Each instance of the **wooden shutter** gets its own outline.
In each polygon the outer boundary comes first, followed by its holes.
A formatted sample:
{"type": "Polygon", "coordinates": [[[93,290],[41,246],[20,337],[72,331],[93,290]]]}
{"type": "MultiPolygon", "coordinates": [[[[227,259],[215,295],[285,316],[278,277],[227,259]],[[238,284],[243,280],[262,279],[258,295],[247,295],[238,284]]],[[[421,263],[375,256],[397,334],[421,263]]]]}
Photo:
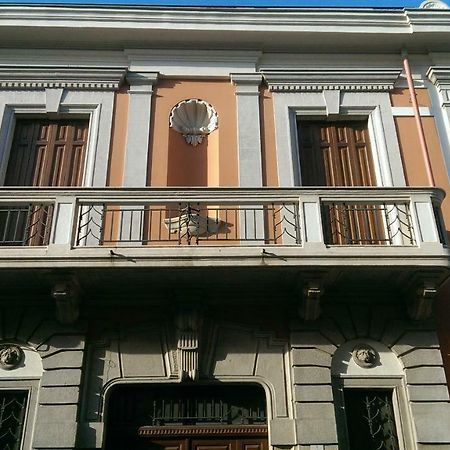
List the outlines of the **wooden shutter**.
{"type": "MultiPolygon", "coordinates": [[[[376,182],[366,123],[362,122],[313,122],[305,121],[299,123],[300,158],[302,182],[304,186],[348,187],[356,186],[375,186],[376,182]]],[[[348,244],[371,245],[385,244],[384,218],[378,205],[355,204],[347,204],[343,202],[323,205],[323,221],[327,243],[342,245],[348,244]]]]}
{"type": "Polygon", "coordinates": [[[83,179],[86,153],[88,126],[88,120],[56,121],[23,119],[17,121],[4,185],[15,186],[81,186],[83,179]]]}
{"type": "Polygon", "coordinates": [[[337,122],[333,123],[323,122],[301,122],[299,128],[300,157],[302,180],[302,185],[307,186],[374,186],[376,183],[366,124],[359,122],[337,122]]]}
{"type": "MultiPolygon", "coordinates": [[[[86,152],[88,129],[88,120],[58,121],[24,119],[17,121],[8,165],[5,180],[5,186],[47,186],[51,187],[60,186],[80,186],[83,180],[86,152]]],[[[32,246],[47,245],[49,239],[53,209],[53,205],[43,204],[29,204],[27,205],[3,205],[0,209],[0,245],[15,245],[32,246]]]]}

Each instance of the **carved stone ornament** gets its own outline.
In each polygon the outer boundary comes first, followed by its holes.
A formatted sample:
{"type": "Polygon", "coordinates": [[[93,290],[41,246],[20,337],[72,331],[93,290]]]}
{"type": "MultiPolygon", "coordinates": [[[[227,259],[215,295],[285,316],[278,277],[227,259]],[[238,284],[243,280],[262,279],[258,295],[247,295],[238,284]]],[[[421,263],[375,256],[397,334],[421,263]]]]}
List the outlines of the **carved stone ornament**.
{"type": "Polygon", "coordinates": [[[378,352],[367,344],[359,344],[354,347],[352,352],[352,356],[355,363],[361,367],[365,368],[369,368],[373,367],[376,363],[378,359],[378,352]]]}
{"type": "Polygon", "coordinates": [[[19,366],[22,361],[24,357],[24,352],[19,346],[10,344],[4,344],[0,346],[0,366],[2,369],[9,370],[13,369],[19,366]]]}
{"type": "Polygon", "coordinates": [[[194,381],[198,378],[199,372],[199,344],[202,321],[202,317],[197,309],[184,308],[179,310],[175,319],[175,323],[177,332],[177,363],[180,380],[189,380],[194,381]]]}
{"type": "Polygon", "coordinates": [[[182,134],[186,142],[194,147],[198,145],[202,142],[204,137],[214,131],[218,126],[218,117],[217,113],[209,103],[199,99],[191,99],[182,101],[175,105],[171,111],[169,119],[170,126],[176,131],[182,134]]]}
{"type": "Polygon", "coordinates": [[[440,0],[427,0],[422,3],[421,2],[420,8],[425,9],[442,9],[440,10],[450,9],[449,5],[448,5],[444,2],[440,0]]]}

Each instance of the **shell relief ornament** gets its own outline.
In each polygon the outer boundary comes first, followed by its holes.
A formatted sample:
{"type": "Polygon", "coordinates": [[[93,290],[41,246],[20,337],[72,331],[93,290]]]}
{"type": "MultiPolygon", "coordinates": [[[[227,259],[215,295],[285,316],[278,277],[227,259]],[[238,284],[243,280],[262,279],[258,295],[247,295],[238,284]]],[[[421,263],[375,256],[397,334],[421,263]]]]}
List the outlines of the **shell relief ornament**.
{"type": "Polygon", "coordinates": [[[199,99],[189,99],[180,102],[172,108],[169,119],[170,127],[182,134],[187,143],[195,147],[203,142],[203,138],[218,128],[218,115],[214,108],[208,103],[199,99]]]}

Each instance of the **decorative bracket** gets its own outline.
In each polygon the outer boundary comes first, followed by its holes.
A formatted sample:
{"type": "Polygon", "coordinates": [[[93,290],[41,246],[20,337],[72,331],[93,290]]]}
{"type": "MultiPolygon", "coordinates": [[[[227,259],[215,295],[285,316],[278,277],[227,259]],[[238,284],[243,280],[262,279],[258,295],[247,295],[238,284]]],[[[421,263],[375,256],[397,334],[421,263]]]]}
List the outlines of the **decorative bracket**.
{"type": "Polygon", "coordinates": [[[320,305],[320,300],[322,296],[324,291],[320,281],[314,280],[306,283],[302,290],[302,296],[299,307],[298,311],[301,318],[307,321],[313,321],[319,318],[321,310],[320,305]]]}
{"type": "Polygon", "coordinates": [[[198,379],[199,373],[199,357],[200,337],[203,319],[198,307],[192,306],[193,307],[183,306],[178,310],[175,320],[177,339],[177,358],[179,375],[180,381],[187,380],[194,381],[198,379]]]}
{"type": "Polygon", "coordinates": [[[413,320],[418,321],[429,319],[432,315],[433,311],[434,300],[437,294],[437,288],[435,284],[431,282],[426,282],[414,292],[408,306],[408,313],[409,317],[413,320]]]}
{"type": "Polygon", "coordinates": [[[54,298],[56,305],[56,316],[59,322],[66,324],[72,324],[79,318],[79,291],[73,282],[62,282],[55,284],[51,292],[51,296],[54,298]]]}

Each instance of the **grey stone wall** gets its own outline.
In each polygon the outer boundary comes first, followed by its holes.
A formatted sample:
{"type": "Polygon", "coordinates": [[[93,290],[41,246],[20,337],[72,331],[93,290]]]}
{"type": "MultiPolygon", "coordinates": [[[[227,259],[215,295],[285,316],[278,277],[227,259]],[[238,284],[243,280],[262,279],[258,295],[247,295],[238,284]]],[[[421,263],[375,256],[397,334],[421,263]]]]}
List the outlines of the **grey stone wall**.
{"type": "MultiPolygon", "coordinates": [[[[81,323],[73,326],[61,325],[53,318],[55,313],[54,309],[38,307],[10,308],[1,309],[0,336],[3,341],[16,342],[36,350],[42,359],[43,370],[39,392],[36,392],[37,402],[37,411],[30,411],[28,418],[35,417],[33,444],[33,449],[39,450],[62,449],[72,449],[76,448],[77,422],[85,340],[85,326],[81,323]]],[[[27,428],[33,427],[33,423],[26,423],[27,428]]],[[[14,371],[11,371],[11,379],[14,380],[14,371]]]]}
{"type": "Polygon", "coordinates": [[[321,318],[316,322],[308,325],[295,320],[291,326],[291,357],[297,430],[297,439],[301,449],[327,449],[337,448],[338,433],[333,395],[333,381],[331,373],[332,358],[337,349],[345,342],[360,338],[370,339],[386,345],[398,358],[404,370],[404,381],[406,388],[409,412],[417,442],[417,447],[421,449],[447,449],[450,445],[450,405],[445,375],[435,328],[433,322],[416,324],[406,319],[405,306],[388,304],[333,303],[325,306],[321,318]]]}

